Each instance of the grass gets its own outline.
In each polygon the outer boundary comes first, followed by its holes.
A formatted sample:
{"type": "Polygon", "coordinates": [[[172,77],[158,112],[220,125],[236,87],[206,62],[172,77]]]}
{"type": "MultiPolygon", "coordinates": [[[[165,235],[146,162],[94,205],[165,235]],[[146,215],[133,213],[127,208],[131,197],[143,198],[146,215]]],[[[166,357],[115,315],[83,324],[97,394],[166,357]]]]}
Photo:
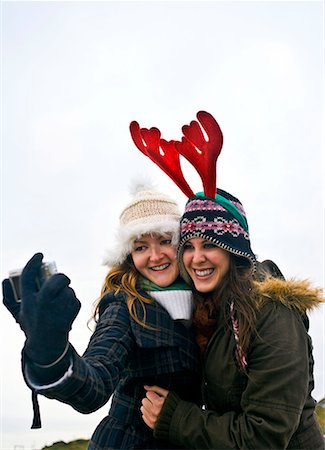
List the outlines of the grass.
{"type": "Polygon", "coordinates": [[[318,402],[316,406],[316,413],[320,427],[325,435],[325,398],[324,398],[318,402]]]}
{"type": "Polygon", "coordinates": [[[44,448],[41,450],[86,450],[88,446],[88,440],[82,439],[77,439],[79,440],[72,441],[68,443],[61,441],[53,443],[51,446],[42,447],[44,448]]]}

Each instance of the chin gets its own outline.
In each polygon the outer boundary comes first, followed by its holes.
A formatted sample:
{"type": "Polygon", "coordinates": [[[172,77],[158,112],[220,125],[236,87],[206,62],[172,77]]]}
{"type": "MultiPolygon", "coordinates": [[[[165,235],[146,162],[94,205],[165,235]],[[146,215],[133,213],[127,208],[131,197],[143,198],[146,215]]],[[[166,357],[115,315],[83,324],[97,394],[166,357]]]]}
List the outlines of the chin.
{"type": "Polygon", "coordinates": [[[155,281],[155,284],[162,288],[169,286],[171,283],[172,282],[161,282],[157,281],[156,283],[155,281]]]}
{"type": "Polygon", "coordinates": [[[197,282],[199,283],[194,283],[195,287],[198,292],[205,293],[213,292],[217,286],[219,284],[217,283],[209,283],[197,282]]]}
{"type": "Polygon", "coordinates": [[[152,280],[154,283],[161,287],[166,287],[173,283],[175,279],[174,278],[172,279],[162,280],[160,279],[156,280],[152,280]]]}
{"type": "Polygon", "coordinates": [[[201,286],[196,286],[196,290],[201,293],[208,293],[212,291],[213,290],[209,288],[205,288],[201,286]]]}
{"type": "Polygon", "coordinates": [[[176,274],[175,276],[163,277],[159,278],[158,276],[157,279],[153,279],[150,281],[152,281],[156,284],[161,287],[166,287],[170,285],[176,280],[177,276],[176,274]]]}

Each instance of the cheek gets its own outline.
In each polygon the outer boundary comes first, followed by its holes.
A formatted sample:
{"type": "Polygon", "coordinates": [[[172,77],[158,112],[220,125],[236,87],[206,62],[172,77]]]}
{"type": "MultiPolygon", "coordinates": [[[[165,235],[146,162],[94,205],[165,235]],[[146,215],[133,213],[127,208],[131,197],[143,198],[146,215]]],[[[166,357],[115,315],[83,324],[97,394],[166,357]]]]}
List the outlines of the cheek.
{"type": "Polygon", "coordinates": [[[179,270],[178,263],[176,257],[176,255],[171,261],[171,265],[176,272],[177,269],[177,271],[179,270]]]}
{"type": "Polygon", "coordinates": [[[183,262],[183,264],[186,270],[187,268],[188,270],[189,264],[190,259],[187,254],[183,254],[182,260],[183,262]]]}
{"type": "Polygon", "coordinates": [[[177,256],[177,252],[175,248],[170,248],[167,254],[167,256],[168,256],[170,260],[176,260],[177,256]]]}
{"type": "Polygon", "coordinates": [[[229,255],[225,255],[224,259],[223,260],[223,271],[224,275],[228,273],[230,265],[230,259],[229,255]]]}
{"type": "Polygon", "coordinates": [[[143,257],[142,259],[141,255],[134,253],[136,254],[132,254],[131,252],[131,254],[133,261],[135,267],[138,271],[142,269],[140,268],[143,268],[143,257]]]}

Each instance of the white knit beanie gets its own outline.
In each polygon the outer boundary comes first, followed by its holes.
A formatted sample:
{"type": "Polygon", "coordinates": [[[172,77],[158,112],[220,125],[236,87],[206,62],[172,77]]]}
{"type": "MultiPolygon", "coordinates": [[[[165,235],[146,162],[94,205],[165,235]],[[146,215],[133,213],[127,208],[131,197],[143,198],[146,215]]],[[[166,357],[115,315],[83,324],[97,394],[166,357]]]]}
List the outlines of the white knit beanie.
{"type": "Polygon", "coordinates": [[[103,264],[111,267],[121,264],[131,252],[133,248],[133,241],[146,234],[156,233],[160,235],[171,234],[173,245],[177,246],[179,237],[179,223],[181,214],[175,201],[165,194],[158,192],[150,186],[146,186],[139,184],[135,189],[132,200],[122,211],[119,218],[119,228],[117,232],[114,248],[106,252],[106,257],[103,264]]]}

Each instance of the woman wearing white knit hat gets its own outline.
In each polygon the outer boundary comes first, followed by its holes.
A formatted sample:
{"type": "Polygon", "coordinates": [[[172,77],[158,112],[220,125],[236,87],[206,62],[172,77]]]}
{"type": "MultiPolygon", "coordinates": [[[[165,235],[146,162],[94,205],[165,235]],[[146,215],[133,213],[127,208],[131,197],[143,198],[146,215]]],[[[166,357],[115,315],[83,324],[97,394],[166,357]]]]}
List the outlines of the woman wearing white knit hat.
{"type": "Polygon", "coordinates": [[[37,254],[26,264],[22,277],[22,300],[18,309],[8,280],[4,280],[4,303],[25,332],[27,338],[23,353],[23,371],[26,382],[33,392],[34,406],[34,428],[40,427],[40,421],[36,393],[67,403],[82,413],[90,413],[102,407],[113,394],[111,407],[108,414],[97,427],[89,443],[89,449],[172,449],[171,443],[154,440],[152,432],[142,421],[140,413],[141,400],[145,393],[143,385],[157,384],[176,391],[182,396],[191,401],[199,402],[198,354],[190,323],[192,312],[192,293],[180,278],[176,256],[176,247],[178,240],[180,213],[176,203],[166,195],[151,188],[143,188],[134,193],[133,199],[122,211],[114,250],[109,253],[106,263],[110,266],[95,313],[97,325],[95,331],[83,356],[79,356],[68,340],[68,334],[74,319],[78,313],[80,304],[69,285],[70,280],[62,274],[53,275],[37,293],[32,287],[41,265],[43,255],[37,254]]]}

